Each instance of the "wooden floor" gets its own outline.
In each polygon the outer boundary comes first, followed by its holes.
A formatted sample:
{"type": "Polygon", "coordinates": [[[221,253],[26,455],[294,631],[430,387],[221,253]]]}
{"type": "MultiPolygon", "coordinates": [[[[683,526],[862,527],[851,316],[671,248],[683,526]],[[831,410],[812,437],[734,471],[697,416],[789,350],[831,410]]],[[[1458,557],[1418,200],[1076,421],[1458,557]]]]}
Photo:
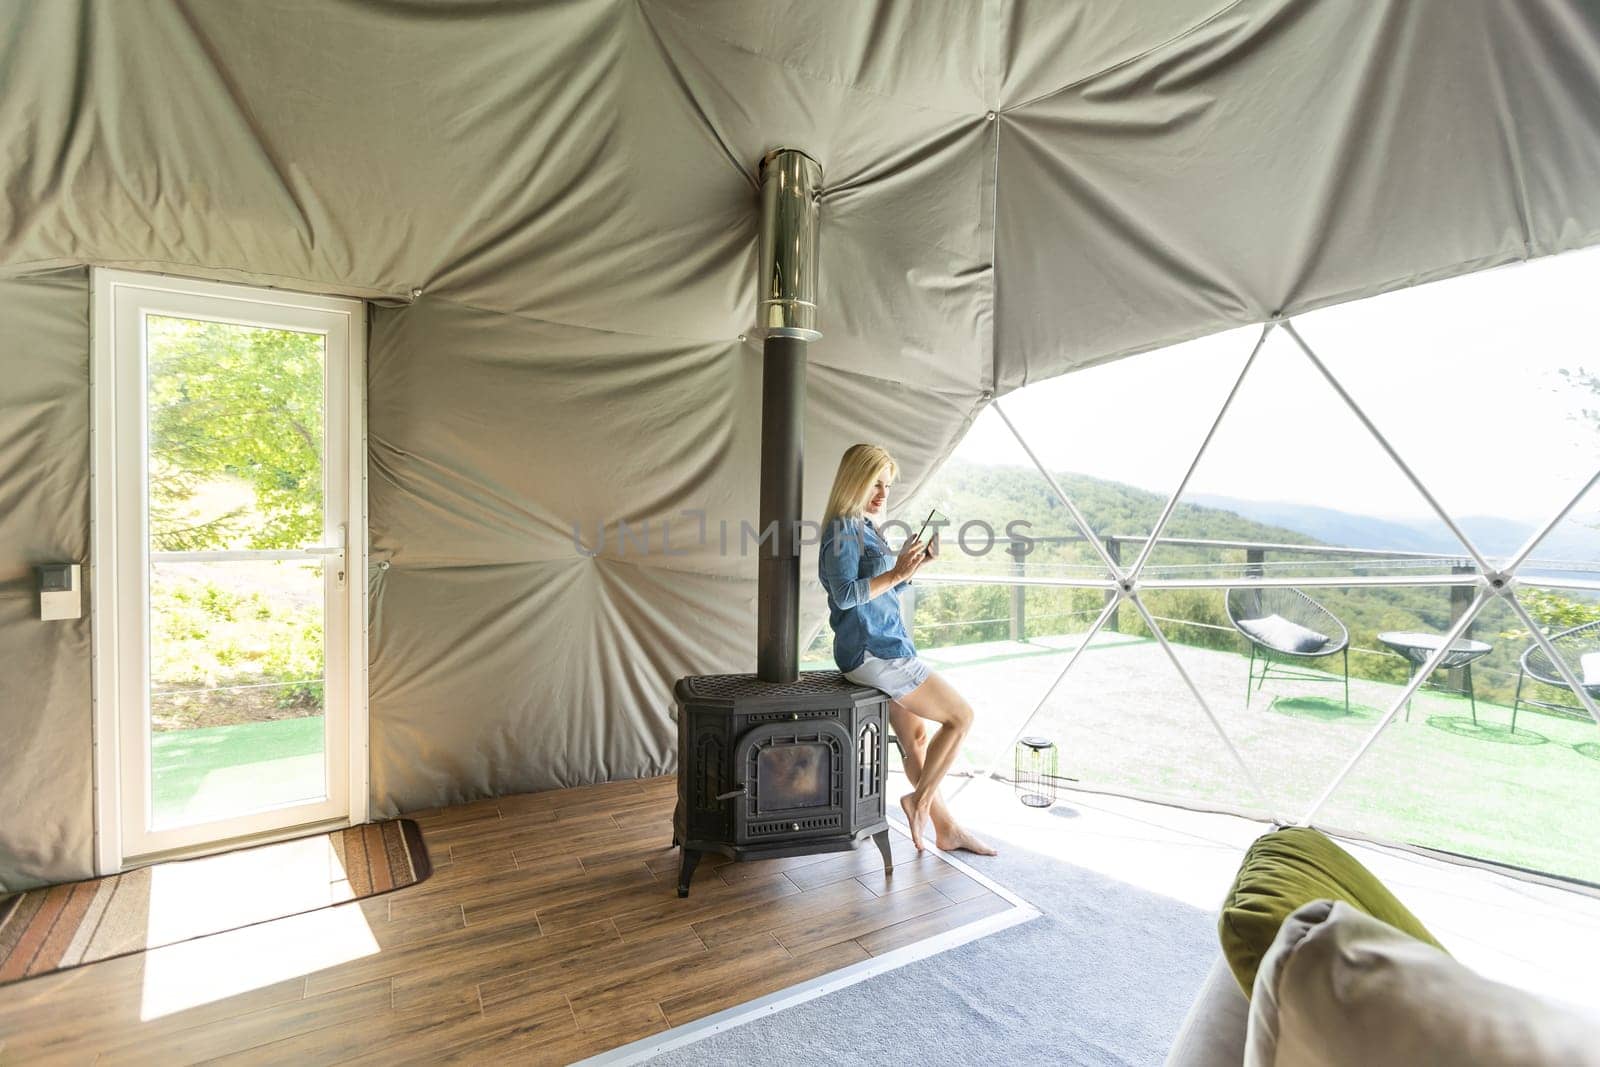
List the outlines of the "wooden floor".
{"type": "Polygon", "coordinates": [[[871,843],[853,853],[731,864],[711,856],[702,861],[687,901],[675,896],[677,851],[669,847],[675,782],[671,777],[501,798],[416,815],[436,868],[428,882],[387,895],[0,987],[0,1062],[310,1063],[466,1060],[567,1064],[1010,909],[1009,902],[931,852],[917,855],[903,835],[895,834],[896,871],[887,879],[871,843]]]}

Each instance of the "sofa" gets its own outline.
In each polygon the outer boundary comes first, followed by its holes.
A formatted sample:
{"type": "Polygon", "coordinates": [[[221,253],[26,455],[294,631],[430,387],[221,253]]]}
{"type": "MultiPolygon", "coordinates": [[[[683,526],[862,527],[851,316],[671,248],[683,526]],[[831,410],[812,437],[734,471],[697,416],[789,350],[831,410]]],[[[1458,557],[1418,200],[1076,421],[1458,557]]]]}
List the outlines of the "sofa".
{"type": "Polygon", "coordinates": [[[1600,1015],[1588,1014],[1486,979],[1458,962],[1374,876],[1323,834],[1306,828],[1287,828],[1264,835],[1250,848],[1218,917],[1221,952],[1194,1000],[1165,1062],[1171,1067],[1335,1067],[1380,1067],[1421,1064],[1600,1067],[1600,1015]]]}

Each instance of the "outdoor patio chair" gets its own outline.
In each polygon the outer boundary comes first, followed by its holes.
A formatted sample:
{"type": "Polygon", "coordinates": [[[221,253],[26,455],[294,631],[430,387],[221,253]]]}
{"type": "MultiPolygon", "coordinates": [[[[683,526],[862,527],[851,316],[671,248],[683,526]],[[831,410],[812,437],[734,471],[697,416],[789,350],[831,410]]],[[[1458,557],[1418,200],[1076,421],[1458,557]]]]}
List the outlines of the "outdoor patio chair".
{"type": "MultiPolygon", "coordinates": [[[[1592,698],[1600,699],[1600,620],[1575,627],[1550,635],[1549,641],[1576,675],[1585,690],[1592,698]]],[[[1583,707],[1552,702],[1523,699],[1522,694],[1524,681],[1528,678],[1552,687],[1572,691],[1560,675],[1550,658],[1539,644],[1533,643],[1521,655],[1519,674],[1511,719],[1511,732],[1515,732],[1517,714],[1522,704],[1552,715],[1589,721],[1589,713],[1583,707]]]]}
{"type": "Polygon", "coordinates": [[[1302,661],[1342,653],[1345,711],[1349,712],[1348,630],[1340,620],[1319,603],[1299,590],[1291,588],[1239,588],[1229,590],[1226,597],[1226,608],[1230,623],[1250,642],[1251,654],[1247,684],[1247,708],[1254,689],[1260,689],[1272,667],[1277,667],[1279,677],[1310,681],[1338,681],[1322,673],[1312,673],[1294,666],[1302,661]],[[1258,657],[1263,663],[1259,677],[1253,670],[1258,657]]]}

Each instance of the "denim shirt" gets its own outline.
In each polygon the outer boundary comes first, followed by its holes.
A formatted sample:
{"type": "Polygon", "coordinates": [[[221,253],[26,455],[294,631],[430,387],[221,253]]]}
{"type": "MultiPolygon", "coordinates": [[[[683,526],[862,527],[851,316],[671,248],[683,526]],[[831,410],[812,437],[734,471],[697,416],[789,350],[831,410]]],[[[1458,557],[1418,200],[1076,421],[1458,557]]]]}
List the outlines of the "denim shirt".
{"type": "Polygon", "coordinates": [[[869,592],[869,580],[894,568],[896,557],[870,519],[837,518],[823,532],[819,557],[819,576],[826,591],[834,640],[834,659],[842,672],[859,668],[867,653],[884,660],[916,655],[916,651],[902,619],[898,593],[910,580],[899,583],[874,599],[869,592]]]}

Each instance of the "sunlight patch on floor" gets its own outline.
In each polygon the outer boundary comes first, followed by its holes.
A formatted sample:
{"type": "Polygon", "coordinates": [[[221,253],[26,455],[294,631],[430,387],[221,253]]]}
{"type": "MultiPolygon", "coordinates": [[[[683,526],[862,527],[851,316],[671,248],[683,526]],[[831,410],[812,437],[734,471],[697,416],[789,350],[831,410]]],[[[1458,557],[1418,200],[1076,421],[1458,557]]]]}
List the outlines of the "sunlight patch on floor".
{"type": "MultiPolygon", "coordinates": [[[[1023,806],[1009,784],[981,779],[968,779],[969,785],[955,793],[960,782],[947,779],[945,792],[955,816],[1002,851],[1009,847],[1020,848],[1104,875],[1110,879],[1199,908],[1214,910],[1232,881],[1242,850],[1265,828],[1260,824],[1235,817],[1206,815],[1156,807],[1164,816],[1159,820],[1148,820],[1115,811],[1115,797],[1102,806],[1091,795],[1074,795],[1045,810],[1023,806]],[[1204,832],[1185,823],[1205,819],[1204,832]]],[[[906,788],[905,779],[896,773],[892,793],[906,788]]]]}
{"type": "Polygon", "coordinates": [[[145,955],[141,1020],[149,1021],[377,953],[380,948],[358,904],[349,904],[285,918],[153,950],[145,955]]]}
{"type": "Polygon", "coordinates": [[[244,849],[190,861],[160,864],[150,868],[146,944],[164,944],[254,922],[286,912],[307,911],[350,900],[353,895],[329,835],[317,835],[253,849],[244,849]]]}

